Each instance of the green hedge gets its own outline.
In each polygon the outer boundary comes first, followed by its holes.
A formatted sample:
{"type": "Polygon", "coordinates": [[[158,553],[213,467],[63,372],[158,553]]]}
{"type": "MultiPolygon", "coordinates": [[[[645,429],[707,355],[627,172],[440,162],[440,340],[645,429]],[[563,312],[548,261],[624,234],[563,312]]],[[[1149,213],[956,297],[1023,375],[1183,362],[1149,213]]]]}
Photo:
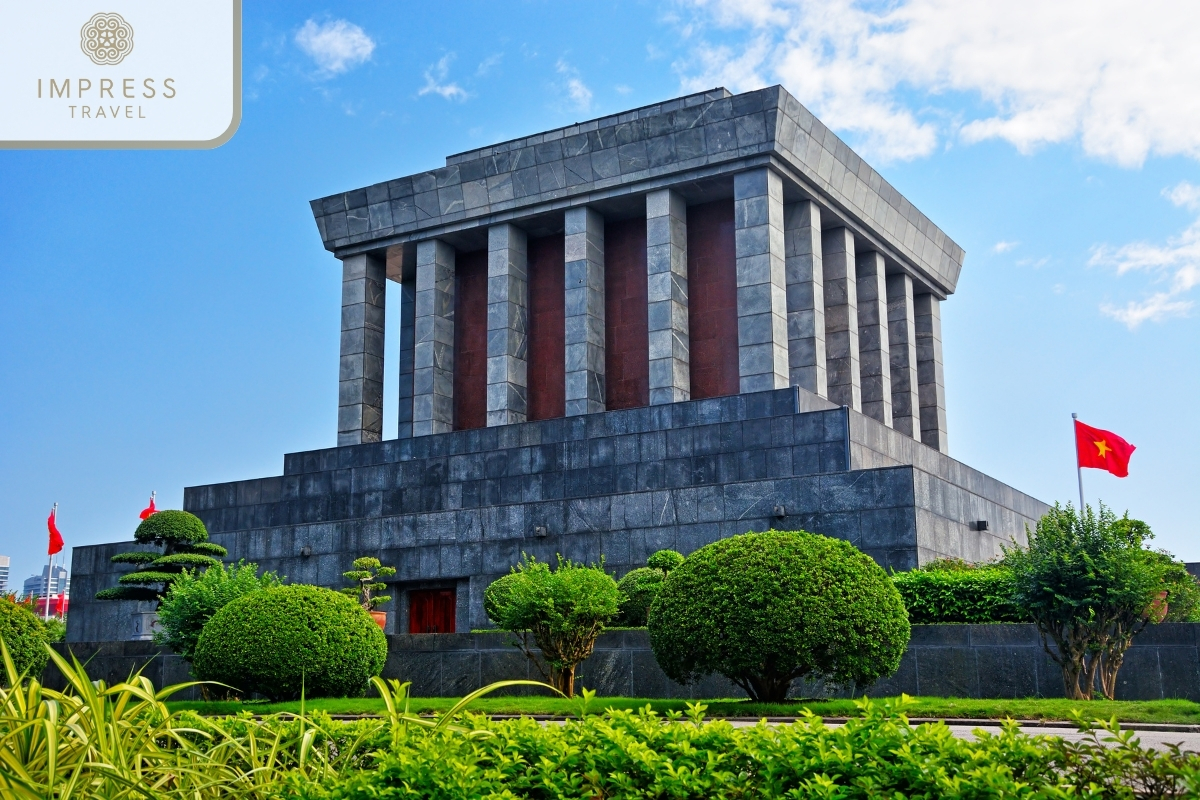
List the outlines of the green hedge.
{"type": "Polygon", "coordinates": [[[912,624],[1028,622],[1028,618],[1012,600],[1013,583],[1011,571],[1001,567],[984,567],[976,569],[951,570],[943,569],[910,571],[893,575],[892,580],[902,598],[912,624]]]}
{"type": "Polygon", "coordinates": [[[900,597],[884,570],[871,558],[845,541],[806,532],[771,531],[730,537],[698,549],[667,575],[650,610],[648,629],[655,658],[669,678],[688,685],[713,672],[724,675],[758,701],[783,702],[794,679],[821,680],[843,685],[867,685],[897,670],[911,633],[900,597]]]}
{"type": "Polygon", "coordinates": [[[303,692],[309,697],[360,695],[364,692],[371,677],[381,674],[387,651],[386,637],[368,613],[351,598],[329,589],[303,585],[275,586],[241,596],[219,609],[203,627],[196,645],[193,662],[198,678],[229,684],[244,693],[258,693],[274,700],[295,699],[303,692]]]}
{"type": "MultiPolygon", "coordinates": [[[[39,679],[49,657],[45,646],[49,638],[46,627],[33,611],[23,604],[13,602],[6,597],[0,597],[0,639],[3,639],[15,664],[18,673],[24,672],[29,676],[39,679]]],[[[6,679],[2,663],[0,666],[0,686],[6,685],[6,679]]]]}
{"type": "MultiPolygon", "coordinates": [[[[616,711],[549,726],[529,718],[492,722],[478,716],[465,721],[472,731],[430,731],[413,726],[389,743],[376,740],[379,752],[368,768],[320,781],[293,774],[277,788],[276,796],[318,800],[381,800],[385,798],[536,798],[544,800],[663,798],[722,800],[828,798],[842,800],[918,798],[1065,800],[1072,798],[1195,797],[1200,789],[1200,760],[1186,754],[1158,753],[1127,741],[1107,748],[1094,738],[1079,743],[1022,733],[1015,724],[981,733],[977,742],[955,738],[943,724],[910,726],[897,703],[864,704],[865,714],[833,729],[814,717],[789,725],[736,728],[723,720],[702,725],[700,712],[689,720],[669,722],[651,712],[616,711]],[[1134,786],[1143,789],[1154,786],[1154,794],[1134,795],[1134,786]]],[[[352,749],[348,736],[335,742],[339,753],[352,749]]],[[[333,738],[321,730],[317,749],[333,738]]]]}

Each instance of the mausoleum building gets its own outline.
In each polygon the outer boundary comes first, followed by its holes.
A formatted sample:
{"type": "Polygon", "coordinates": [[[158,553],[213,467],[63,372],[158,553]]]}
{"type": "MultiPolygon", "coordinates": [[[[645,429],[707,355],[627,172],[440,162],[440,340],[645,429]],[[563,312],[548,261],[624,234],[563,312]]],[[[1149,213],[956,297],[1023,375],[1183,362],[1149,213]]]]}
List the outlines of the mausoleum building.
{"type": "MultiPolygon", "coordinates": [[[[987,560],[1037,520],[1046,505],[950,458],[942,359],[941,304],[955,291],[965,252],[788,93],[778,86],[735,96],[720,88],[451,156],[443,167],[311,201],[316,226],[342,272],[337,446],[285,456],[283,476],[187,488],[184,502],[234,560],[246,558],[298,581],[337,586],[354,557],[373,554],[398,568],[389,633],[484,628],[483,589],[522,556],[599,561],[621,575],[662,547],[688,552],[720,538],[766,527],[810,530],[847,539],[889,568],[908,569],[942,556],[987,560]],[[383,441],[384,393],[399,397],[398,439],[383,441]],[[399,382],[385,387],[384,352],[398,361],[399,382]]],[[[134,605],[89,600],[125,570],[107,561],[124,544],[74,548],[75,592],[68,638],[77,642],[122,638],[134,605]]]]}

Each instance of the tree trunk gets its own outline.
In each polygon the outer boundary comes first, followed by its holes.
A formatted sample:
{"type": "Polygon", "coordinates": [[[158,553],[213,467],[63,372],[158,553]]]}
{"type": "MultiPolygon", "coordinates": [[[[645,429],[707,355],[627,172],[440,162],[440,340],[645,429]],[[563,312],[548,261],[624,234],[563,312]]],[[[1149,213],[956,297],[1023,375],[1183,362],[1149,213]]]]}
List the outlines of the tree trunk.
{"type": "Polygon", "coordinates": [[[754,676],[749,678],[751,699],[759,702],[780,703],[786,702],[791,683],[791,677],[765,676],[754,676]]]}

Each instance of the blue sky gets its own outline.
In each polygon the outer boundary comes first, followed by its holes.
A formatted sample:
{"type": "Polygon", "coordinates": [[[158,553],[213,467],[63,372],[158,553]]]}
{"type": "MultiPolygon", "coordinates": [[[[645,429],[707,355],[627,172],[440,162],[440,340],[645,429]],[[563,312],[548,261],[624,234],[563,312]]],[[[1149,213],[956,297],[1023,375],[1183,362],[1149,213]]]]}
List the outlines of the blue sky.
{"type": "Polygon", "coordinates": [[[279,474],[283,454],[335,443],[340,265],[321,246],[307,203],[313,198],[438,166],[448,154],[721,84],[735,91],[781,82],[840,134],[968,252],[958,291],[943,307],[950,448],[955,457],[1048,502],[1076,498],[1070,412],[1139,446],[1127,480],[1088,471],[1087,495],[1151,522],[1159,545],[1188,560],[1200,560],[1200,531],[1189,506],[1197,475],[1200,327],[1193,307],[1200,282],[1200,110],[1193,87],[1200,63],[1187,35],[1191,4],[1150,1],[1126,18],[1117,4],[1015,0],[994,17],[987,3],[917,0],[876,3],[746,0],[739,2],[562,4],[549,2],[440,4],[257,2],[244,7],[244,108],[241,128],[229,144],[204,152],[0,152],[0,554],[11,555],[16,581],[38,571],[45,558],[45,516],[56,501],[68,546],[130,538],[151,489],[165,508],[180,506],[183,486],[279,474]]]}

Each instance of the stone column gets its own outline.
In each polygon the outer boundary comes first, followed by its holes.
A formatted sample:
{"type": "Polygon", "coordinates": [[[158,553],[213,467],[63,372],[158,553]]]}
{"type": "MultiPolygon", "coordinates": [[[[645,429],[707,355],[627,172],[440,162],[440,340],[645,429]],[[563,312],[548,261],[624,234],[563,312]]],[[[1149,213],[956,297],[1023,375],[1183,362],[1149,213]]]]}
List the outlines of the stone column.
{"type": "Polygon", "coordinates": [[[815,202],[805,200],[785,207],[785,259],[789,369],[790,383],[822,397],[828,397],[826,361],[825,322],[820,209],[815,202]]]}
{"type": "Polygon", "coordinates": [[[944,382],[943,374],[940,307],[940,300],[932,294],[923,293],[914,295],[916,341],[920,412],[921,442],[944,453],[948,453],[944,382]]]}
{"type": "Polygon", "coordinates": [[[647,193],[647,270],[648,292],[649,401],[652,405],[690,400],[690,347],[688,313],[686,206],[680,194],[668,189],[647,193]]]}
{"type": "Polygon", "coordinates": [[[413,407],[416,281],[414,277],[398,283],[399,293],[400,335],[398,393],[398,429],[397,438],[410,438],[413,434],[413,407]]]}
{"type": "Polygon", "coordinates": [[[454,313],[455,307],[455,249],[441,240],[427,240],[417,243],[414,369],[413,436],[452,431],[453,427],[454,313]]]}
{"type": "Polygon", "coordinates": [[[565,372],[565,416],[572,416],[604,411],[606,406],[605,361],[605,293],[604,218],[590,207],[569,208],[565,214],[564,346],[565,372]]]}
{"type": "Polygon", "coordinates": [[[789,384],[789,357],[787,289],[782,181],[780,176],[765,167],[736,174],[734,178],[734,205],[740,393],[786,388],[789,384]]]}
{"type": "Polygon", "coordinates": [[[901,273],[887,276],[889,351],[891,369],[893,428],[916,439],[921,440],[914,301],[912,279],[907,273],[901,273]]]}
{"type": "Polygon", "coordinates": [[[527,417],[528,291],[527,239],[524,231],[511,224],[492,225],[488,230],[488,262],[486,400],[486,425],[491,426],[525,422],[527,417]]]}
{"type": "Polygon", "coordinates": [[[826,344],[829,400],[857,411],[862,411],[861,399],[860,362],[855,259],[855,250],[852,232],[843,226],[823,232],[822,239],[826,326],[826,344]]]}
{"type": "Polygon", "coordinates": [[[877,252],[867,252],[856,256],[856,287],[860,358],[860,377],[862,410],[864,414],[890,427],[893,425],[885,266],[883,255],[877,252]]]}
{"type": "Polygon", "coordinates": [[[383,376],[385,304],[385,260],[374,255],[361,254],[344,258],[343,265],[339,381],[338,446],[380,441],[382,436],[383,376]]]}

